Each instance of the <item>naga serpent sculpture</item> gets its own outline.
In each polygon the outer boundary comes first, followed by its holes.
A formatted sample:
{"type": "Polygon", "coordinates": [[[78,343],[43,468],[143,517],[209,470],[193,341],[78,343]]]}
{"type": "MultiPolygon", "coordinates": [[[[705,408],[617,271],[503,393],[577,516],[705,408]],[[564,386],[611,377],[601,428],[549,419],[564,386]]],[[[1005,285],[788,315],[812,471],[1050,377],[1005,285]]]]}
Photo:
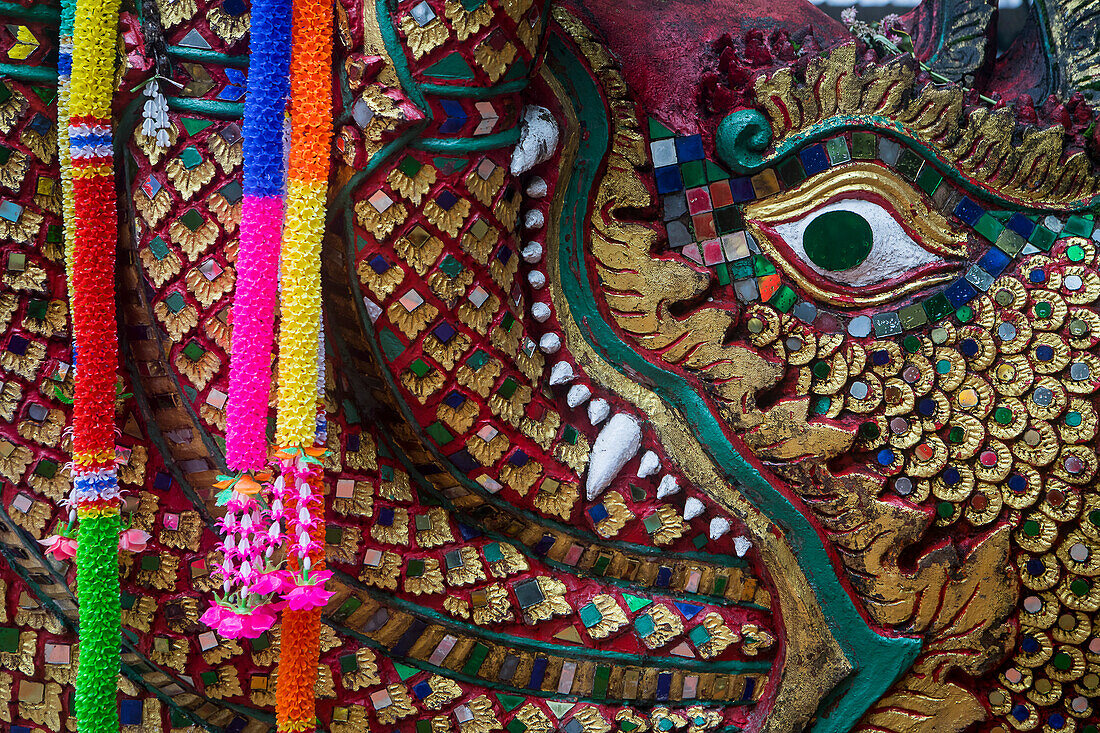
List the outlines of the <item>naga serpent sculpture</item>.
{"type": "Polygon", "coordinates": [[[1086,0],[1033,0],[1028,23],[1006,53],[996,54],[997,5],[986,0],[927,0],[903,18],[834,21],[803,0],[337,0],[64,0],[61,4],[1,1],[0,86],[0,555],[0,725],[12,731],[366,731],[566,733],[1097,731],[1100,677],[1099,307],[1097,196],[1100,6],[1086,0]]]}

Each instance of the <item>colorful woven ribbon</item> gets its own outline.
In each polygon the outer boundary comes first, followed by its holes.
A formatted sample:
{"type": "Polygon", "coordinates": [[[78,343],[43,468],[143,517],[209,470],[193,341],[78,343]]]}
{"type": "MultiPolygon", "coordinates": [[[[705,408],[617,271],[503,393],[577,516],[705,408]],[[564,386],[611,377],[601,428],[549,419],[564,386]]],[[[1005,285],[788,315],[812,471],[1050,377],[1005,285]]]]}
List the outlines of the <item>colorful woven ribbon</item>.
{"type": "Polygon", "coordinates": [[[278,731],[304,731],[316,728],[314,689],[319,656],[320,608],[329,594],[322,589],[328,573],[323,570],[323,471],[318,458],[323,455],[324,423],[318,417],[319,389],[324,390],[319,365],[322,358],[320,257],[324,228],[332,133],[331,69],[333,8],[331,0],[294,0],[291,66],[291,132],[286,215],[281,264],[282,297],[280,330],[277,430],[287,507],[293,506],[286,529],[296,543],[289,559],[300,585],[287,595],[288,606],[283,615],[276,707],[278,731]]]}
{"type": "Polygon", "coordinates": [[[118,568],[119,494],[115,458],[115,409],[118,349],[114,294],[114,268],[117,243],[117,226],[111,126],[119,0],[77,0],[74,17],[67,129],[72,187],[72,210],[65,209],[71,245],[70,284],[75,362],[77,366],[73,411],[73,490],[70,498],[81,524],[76,560],[78,597],[80,606],[80,656],[76,684],[76,716],[82,733],[117,731],[119,724],[115,682],[120,668],[121,623],[118,568]]]}

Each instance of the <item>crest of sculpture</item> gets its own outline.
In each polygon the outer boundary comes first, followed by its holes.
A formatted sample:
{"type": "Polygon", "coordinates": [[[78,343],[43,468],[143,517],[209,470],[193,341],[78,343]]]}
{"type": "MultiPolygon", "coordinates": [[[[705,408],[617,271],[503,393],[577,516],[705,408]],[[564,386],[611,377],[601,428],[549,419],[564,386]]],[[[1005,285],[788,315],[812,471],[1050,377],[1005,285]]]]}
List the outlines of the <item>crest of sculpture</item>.
{"type": "Polygon", "coordinates": [[[1096,733],[1100,712],[1099,278],[1094,216],[1100,196],[1100,4],[1086,0],[1033,0],[1027,24],[1005,52],[997,53],[998,9],[992,0],[926,0],[902,18],[834,20],[802,0],[242,0],[0,1],[0,573],[0,728],[6,731],[550,733],[845,733],[1096,733]]]}

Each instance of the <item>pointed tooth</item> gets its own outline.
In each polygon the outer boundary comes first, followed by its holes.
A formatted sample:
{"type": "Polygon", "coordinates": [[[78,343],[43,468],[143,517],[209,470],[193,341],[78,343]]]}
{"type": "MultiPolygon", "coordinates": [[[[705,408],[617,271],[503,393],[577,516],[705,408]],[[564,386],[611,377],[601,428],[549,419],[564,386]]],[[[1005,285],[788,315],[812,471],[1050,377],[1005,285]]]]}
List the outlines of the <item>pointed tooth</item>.
{"type": "Polygon", "coordinates": [[[578,384],[571,387],[568,392],[566,398],[567,405],[571,408],[575,408],[587,401],[591,396],[591,389],[586,385],[582,384],[578,384]]]}
{"type": "Polygon", "coordinates": [[[689,521],[702,514],[705,508],[703,503],[695,497],[690,497],[686,500],[682,516],[684,520],[689,521]]]}
{"type": "Polygon", "coordinates": [[[637,473],[638,478],[644,478],[654,474],[660,469],[660,462],[658,456],[652,451],[646,451],[643,455],[640,461],[637,473]]]}
{"type": "Polygon", "coordinates": [[[593,500],[607,488],[628,461],[632,459],[640,448],[641,442],[641,428],[638,419],[623,413],[617,413],[607,423],[597,436],[590,452],[588,471],[586,482],[586,495],[589,500],[593,500]]]}
{"type": "Polygon", "coordinates": [[[592,425],[597,425],[604,421],[610,413],[610,406],[606,400],[598,398],[589,402],[588,409],[588,416],[592,425]]]}
{"type": "Polygon", "coordinates": [[[657,491],[657,498],[661,499],[679,492],[681,488],[676,478],[671,475],[665,475],[660,482],[657,491]]]}
{"type": "Polygon", "coordinates": [[[750,540],[743,536],[738,536],[733,539],[735,551],[738,557],[743,557],[747,551],[751,548],[752,544],[750,540]]]}
{"type": "Polygon", "coordinates": [[[713,517],[709,526],[709,536],[711,540],[716,540],[718,539],[730,531],[731,527],[730,523],[725,517],[713,517]]]}
{"type": "Polygon", "coordinates": [[[553,366],[548,384],[554,386],[567,383],[573,380],[575,376],[572,365],[565,361],[559,361],[553,366]]]}

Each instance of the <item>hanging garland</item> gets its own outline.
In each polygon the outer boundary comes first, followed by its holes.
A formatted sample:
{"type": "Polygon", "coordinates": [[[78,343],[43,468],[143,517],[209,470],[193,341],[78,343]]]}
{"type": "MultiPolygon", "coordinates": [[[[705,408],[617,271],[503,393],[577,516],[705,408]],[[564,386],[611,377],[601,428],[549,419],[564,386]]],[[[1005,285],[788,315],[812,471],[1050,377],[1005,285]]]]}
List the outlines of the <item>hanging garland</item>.
{"type": "Polygon", "coordinates": [[[80,616],[80,655],[76,683],[76,715],[82,733],[118,731],[119,722],[115,683],[120,665],[121,634],[118,559],[120,504],[115,458],[115,408],[118,348],[113,285],[117,230],[111,123],[119,0],[77,0],[73,28],[68,130],[73,202],[68,230],[71,242],[70,285],[76,375],[73,411],[73,489],[70,499],[81,525],[76,558],[80,616]]]}
{"type": "Polygon", "coordinates": [[[278,595],[286,583],[285,573],[270,562],[275,549],[282,543],[281,526],[284,516],[283,502],[270,496],[266,431],[270,390],[285,175],[283,136],[286,100],[289,92],[291,6],[289,0],[254,0],[251,10],[250,72],[247,85],[244,115],[244,174],[236,289],[232,307],[233,336],[231,350],[226,440],[226,465],[237,475],[219,477],[219,504],[227,506],[227,513],[219,522],[222,533],[222,592],[202,619],[226,638],[256,638],[274,624],[278,595]]]}
{"type": "Polygon", "coordinates": [[[324,228],[332,127],[331,104],[332,0],[294,0],[291,68],[291,142],[288,173],[287,206],[281,265],[282,290],[279,359],[277,434],[284,504],[289,508],[285,529],[293,543],[288,559],[295,585],[286,595],[276,699],[278,731],[305,731],[316,729],[314,691],[319,657],[320,611],[332,593],[323,589],[330,572],[323,570],[324,503],[323,490],[324,420],[318,418],[319,395],[323,393],[321,318],[320,258],[324,228]]]}

